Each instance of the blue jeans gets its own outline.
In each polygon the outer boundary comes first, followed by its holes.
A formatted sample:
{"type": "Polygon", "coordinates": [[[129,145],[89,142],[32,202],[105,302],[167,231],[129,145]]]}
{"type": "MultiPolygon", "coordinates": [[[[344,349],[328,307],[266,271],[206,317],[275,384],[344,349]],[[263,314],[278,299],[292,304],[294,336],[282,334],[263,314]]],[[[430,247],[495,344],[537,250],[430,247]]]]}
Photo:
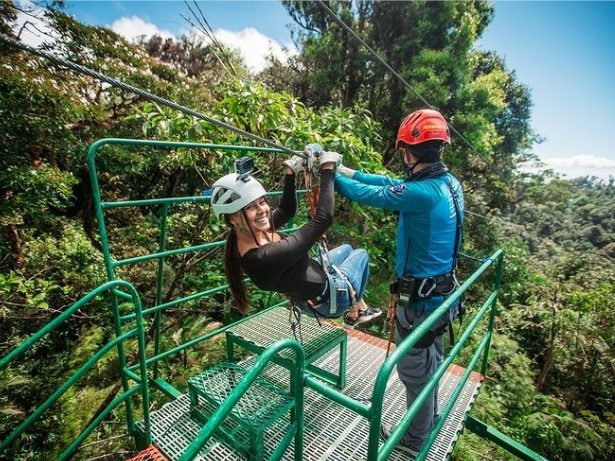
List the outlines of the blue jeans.
{"type": "MultiPolygon", "coordinates": [[[[369,258],[367,252],[363,249],[354,249],[348,244],[344,244],[329,251],[330,262],[345,276],[345,278],[335,274],[333,276],[336,288],[336,299],[337,303],[335,312],[331,313],[329,296],[326,296],[322,303],[314,308],[321,316],[332,318],[338,317],[348,310],[350,306],[363,299],[367,281],[369,274],[369,258]],[[354,298],[351,297],[346,280],[347,279],[354,291],[354,298]]],[[[321,263],[318,257],[317,262],[321,263]]]]}

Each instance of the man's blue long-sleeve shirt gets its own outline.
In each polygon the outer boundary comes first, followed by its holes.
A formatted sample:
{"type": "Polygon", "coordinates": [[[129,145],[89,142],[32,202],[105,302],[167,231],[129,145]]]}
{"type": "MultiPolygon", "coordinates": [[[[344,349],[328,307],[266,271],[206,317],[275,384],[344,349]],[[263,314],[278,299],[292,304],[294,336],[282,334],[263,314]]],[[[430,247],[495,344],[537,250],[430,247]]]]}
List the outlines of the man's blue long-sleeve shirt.
{"type": "Polygon", "coordinates": [[[395,275],[399,277],[410,274],[416,278],[423,278],[449,273],[452,268],[457,223],[454,202],[447,183],[449,182],[457,194],[461,215],[464,206],[462,189],[457,179],[448,173],[438,177],[416,181],[405,181],[384,176],[356,172],[352,179],[337,174],[335,180],[335,188],[344,197],[366,205],[399,212],[396,252],[395,275]]]}

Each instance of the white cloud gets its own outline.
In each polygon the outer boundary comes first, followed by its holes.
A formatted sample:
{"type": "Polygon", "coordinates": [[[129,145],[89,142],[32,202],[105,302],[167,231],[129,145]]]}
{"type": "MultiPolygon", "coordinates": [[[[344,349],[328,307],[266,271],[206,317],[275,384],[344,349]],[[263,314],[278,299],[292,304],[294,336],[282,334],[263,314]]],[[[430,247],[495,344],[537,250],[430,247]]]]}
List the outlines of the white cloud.
{"type": "Polygon", "coordinates": [[[123,17],[114,21],[109,27],[114,31],[125,38],[129,41],[134,42],[141,36],[149,36],[158,35],[164,38],[175,38],[172,32],[164,29],[160,29],[154,24],[146,22],[137,16],[133,16],[131,17],[123,17]]]}
{"type": "Polygon", "coordinates": [[[247,28],[238,32],[221,29],[214,31],[217,40],[229,47],[238,50],[245,63],[252,72],[257,72],[263,69],[266,64],[266,56],[272,54],[284,63],[289,57],[297,53],[296,48],[291,44],[286,44],[286,49],[276,41],[265,35],[253,28],[247,28]]]}
{"type": "Polygon", "coordinates": [[[541,165],[528,165],[521,170],[532,171],[547,169],[551,169],[561,174],[570,179],[585,176],[594,176],[604,180],[608,180],[610,176],[615,177],[615,160],[613,159],[591,155],[578,155],[570,157],[554,157],[542,158],[540,161],[541,165]]]}
{"type": "Polygon", "coordinates": [[[566,157],[551,157],[542,159],[543,162],[553,168],[566,168],[611,169],[615,169],[615,160],[603,157],[599,157],[592,155],[576,155],[578,156],[566,157]]]}
{"type": "MultiPolygon", "coordinates": [[[[283,45],[253,28],[247,28],[240,31],[232,31],[224,29],[218,29],[214,31],[216,39],[230,48],[237,50],[249,69],[253,72],[258,72],[266,66],[266,57],[271,54],[284,63],[289,57],[299,53],[292,43],[283,45]]],[[[134,41],[139,37],[144,35],[148,36],[159,35],[165,38],[170,37],[176,39],[173,33],[167,30],[160,29],[154,24],[146,22],[137,16],[119,18],[111,24],[110,28],[130,41],[134,41]]],[[[209,44],[209,38],[203,38],[203,34],[193,30],[184,30],[184,34],[189,36],[193,39],[209,44]]]]}
{"type": "Polygon", "coordinates": [[[57,34],[51,27],[44,17],[44,10],[28,0],[16,2],[19,8],[31,14],[26,14],[22,11],[17,11],[17,17],[12,25],[12,29],[15,34],[19,34],[19,39],[26,44],[36,48],[40,47],[42,44],[52,42],[58,37],[57,34]]]}

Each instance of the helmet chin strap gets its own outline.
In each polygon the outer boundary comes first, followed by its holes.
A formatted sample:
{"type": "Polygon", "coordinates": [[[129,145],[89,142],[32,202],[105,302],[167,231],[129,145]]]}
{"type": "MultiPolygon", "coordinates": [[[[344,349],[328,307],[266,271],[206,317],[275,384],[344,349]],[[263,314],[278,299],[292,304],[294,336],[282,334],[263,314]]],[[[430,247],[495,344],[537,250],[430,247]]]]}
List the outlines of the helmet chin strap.
{"type": "Polygon", "coordinates": [[[418,164],[419,163],[417,160],[416,162],[409,164],[405,163],[404,166],[404,170],[407,176],[411,176],[414,172],[414,170],[418,164]]]}
{"type": "Polygon", "coordinates": [[[260,247],[260,243],[259,243],[253,230],[252,227],[249,222],[246,215],[245,209],[243,209],[241,210],[243,219],[251,234],[253,238],[255,243],[256,243],[257,247],[260,247]]]}

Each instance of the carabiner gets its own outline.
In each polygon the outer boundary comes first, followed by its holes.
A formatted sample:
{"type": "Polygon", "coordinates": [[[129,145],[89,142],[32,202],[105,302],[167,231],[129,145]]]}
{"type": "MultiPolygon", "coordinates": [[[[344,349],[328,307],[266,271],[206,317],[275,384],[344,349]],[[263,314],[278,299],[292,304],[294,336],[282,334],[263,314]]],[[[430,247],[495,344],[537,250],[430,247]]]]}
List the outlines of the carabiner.
{"type": "Polygon", "coordinates": [[[417,290],[417,293],[419,297],[424,298],[428,298],[432,293],[435,289],[437,285],[437,281],[435,277],[429,277],[422,280],[417,290]],[[432,285],[429,289],[424,295],[422,291],[425,286],[426,282],[430,280],[434,281],[432,285]]]}

